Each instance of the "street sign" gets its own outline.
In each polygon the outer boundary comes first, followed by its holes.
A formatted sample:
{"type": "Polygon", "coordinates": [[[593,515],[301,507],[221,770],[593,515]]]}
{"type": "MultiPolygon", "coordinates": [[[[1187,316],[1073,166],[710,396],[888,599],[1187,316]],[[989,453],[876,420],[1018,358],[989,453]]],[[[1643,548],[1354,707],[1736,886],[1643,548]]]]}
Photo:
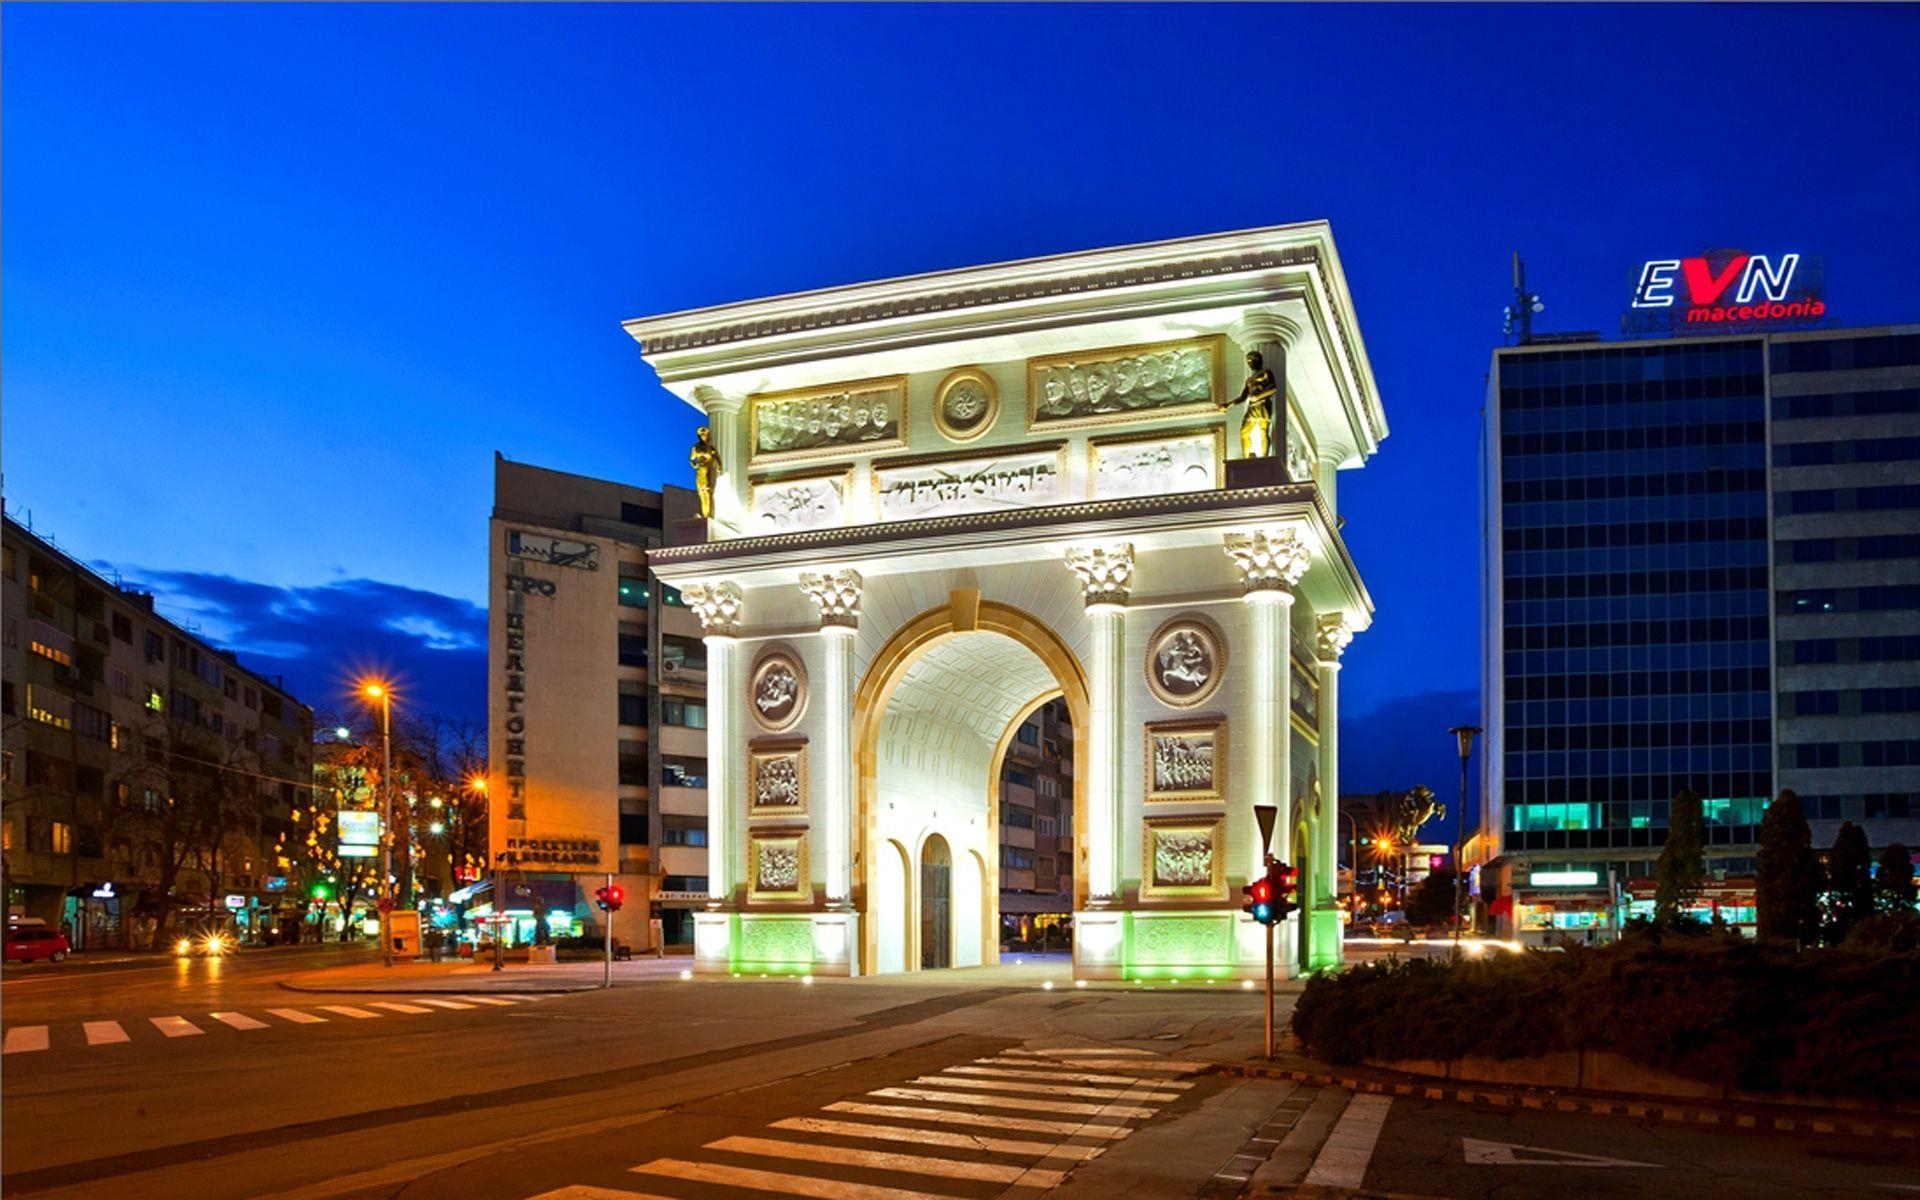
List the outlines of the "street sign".
{"type": "Polygon", "coordinates": [[[1263,853],[1270,852],[1273,830],[1277,815],[1277,807],[1272,805],[1254,805],[1254,812],[1261,836],[1260,846],[1263,853]]]}

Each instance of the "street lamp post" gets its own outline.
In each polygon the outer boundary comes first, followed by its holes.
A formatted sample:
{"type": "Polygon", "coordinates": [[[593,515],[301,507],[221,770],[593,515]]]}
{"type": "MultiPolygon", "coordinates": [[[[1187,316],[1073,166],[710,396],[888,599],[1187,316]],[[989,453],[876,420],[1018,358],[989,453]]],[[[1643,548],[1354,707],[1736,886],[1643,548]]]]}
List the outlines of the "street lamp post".
{"type": "Polygon", "coordinates": [[[393,856],[393,808],[391,779],[392,763],[391,730],[391,690],[382,683],[372,682],[364,685],[362,690],[365,695],[380,702],[382,719],[383,767],[381,776],[382,808],[382,872],[380,890],[380,921],[383,967],[392,968],[394,961],[393,939],[391,931],[393,856]]]}
{"type": "Polygon", "coordinates": [[[1453,931],[1450,958],[1457,961],[1459,955],[1460,913],[1464,875],[1463,849],[1464,843],[1464,824],[1467,807],[1468,767],[1474,740],[1483,731],[1480,727],[1463,725],[1448,730],[1457,738],[1461,769],[1461,802],[1457,821],[1454,851],[1454,866],[1453,931]]]}

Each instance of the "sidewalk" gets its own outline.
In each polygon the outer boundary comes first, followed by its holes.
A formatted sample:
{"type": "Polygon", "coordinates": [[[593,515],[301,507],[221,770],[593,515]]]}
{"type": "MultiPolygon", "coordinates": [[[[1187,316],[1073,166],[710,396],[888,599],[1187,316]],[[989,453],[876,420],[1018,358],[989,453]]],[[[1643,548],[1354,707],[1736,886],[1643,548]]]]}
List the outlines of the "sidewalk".
{"type": "MultiPolygon", "coordinates": [[[[300,972],[279,981],[281,987],[300,992],[351,992],[380,994],[539,993],[590,991],[603,987],[603,964],[597,961],[535,966],[512,962],[496,973],[490,964],[451,959],[440,963],[402,961],[387,969],[379,961],[300,972]]],[[[692,965],[688,957],[670,957],[663,959],[637,959],[612,964],[615,984],[677,978],[692,965]]]]}

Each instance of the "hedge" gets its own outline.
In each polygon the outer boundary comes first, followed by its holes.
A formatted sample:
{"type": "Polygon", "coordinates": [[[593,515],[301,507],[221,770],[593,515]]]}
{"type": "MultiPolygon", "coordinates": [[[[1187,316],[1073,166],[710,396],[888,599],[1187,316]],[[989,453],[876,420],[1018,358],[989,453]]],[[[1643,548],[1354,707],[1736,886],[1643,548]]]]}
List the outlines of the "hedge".
{"type": "Polygon", "coordinates": [[[1610,946],[1447,961],[1417,959],[1363,965],[1310,980],[1292,1015],[1292,1028],[1309,1054],[1330,1063],[1469,1057],[1511,1059],[1559,1051],[1606,1051],[1698,1081],[1749,1091],[1896,1100],[1920,1099],[1920,1074],[1912,1066],[1920,1042],[1920,952],[1867,954],[1845,949],[1803,951],[1718,936],[1666,940],[1632,939],[1610,946]]]}

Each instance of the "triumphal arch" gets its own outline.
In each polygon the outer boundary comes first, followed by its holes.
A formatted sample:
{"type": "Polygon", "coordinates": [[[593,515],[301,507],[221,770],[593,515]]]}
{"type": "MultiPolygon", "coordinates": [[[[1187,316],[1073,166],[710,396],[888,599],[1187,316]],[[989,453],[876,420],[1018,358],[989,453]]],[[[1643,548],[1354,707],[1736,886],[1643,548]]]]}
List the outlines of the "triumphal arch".
{"type": "Polygon", "coordinates": [[[1238,889],[1262,864],[1253,806],[1278,806],[1274,852],[1301,867],[1302,912],[1281,929],[1280,958],[1290,974],[1339,962],[1342,941],[1336,899],[1338,673],[1341,655],[1373,609],[1339,531],[1336,476],[1366,462],[1388,430],[1329,226],[1313,222],[914,276],[636,320],[626,326],[667,388],[702,412],[711,431],[695,454],[711,513],[688,541],[653,555],[654,569],[702,619],[708,650],[709,906],[695,918],[700,972],[862,974],[997,962],[1001,759],[1017,726],[1040,704],[1063,697],[1071,722],[1075,977],[1088,978],[1249,978],[1264,969],[1262,929],[1241,914],[1238,889]]]}

